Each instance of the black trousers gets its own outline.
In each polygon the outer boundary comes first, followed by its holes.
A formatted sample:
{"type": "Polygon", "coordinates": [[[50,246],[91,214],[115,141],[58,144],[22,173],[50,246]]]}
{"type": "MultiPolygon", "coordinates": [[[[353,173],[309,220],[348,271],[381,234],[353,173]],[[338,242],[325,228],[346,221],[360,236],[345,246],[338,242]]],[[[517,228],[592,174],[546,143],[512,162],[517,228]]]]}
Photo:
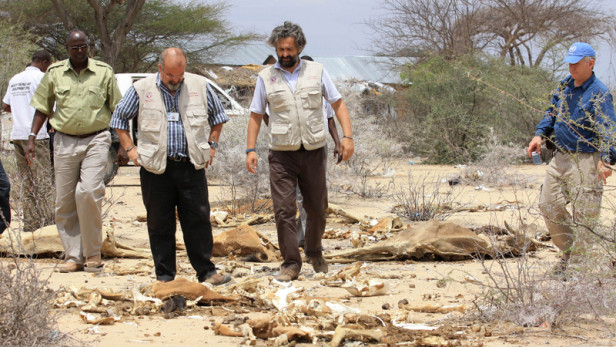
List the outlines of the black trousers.
{"type": "Polygon", "coordinates": [[[190,162],[178,162],[167,160],[167,167],[165,172],[159,175],[151,173],[141,167],[140,172],[142,195],[147,214],[147,222],[150,244],[155,266],[155,271],[158,281],[169,281],[174,279],[176,274],[176,245],[175,241],[176,223],[176,207],[188,256],[200,282],[216,272],[215,265],[210,261],[213,245],[212,227],[210,221],[210,207],[208,197],[207,182],[204,169],[196,170],[190,162]]]}
{"type": "Polygon", "coordinates": [[[2,213],[0,217],[0,234],[2,234],[6,228],[10,225],[11,219],[11,214],[9,201],[10,197],[10,185],[8,177],[4,169],[1,160],[0,162],[0,209],[2,213]]]}

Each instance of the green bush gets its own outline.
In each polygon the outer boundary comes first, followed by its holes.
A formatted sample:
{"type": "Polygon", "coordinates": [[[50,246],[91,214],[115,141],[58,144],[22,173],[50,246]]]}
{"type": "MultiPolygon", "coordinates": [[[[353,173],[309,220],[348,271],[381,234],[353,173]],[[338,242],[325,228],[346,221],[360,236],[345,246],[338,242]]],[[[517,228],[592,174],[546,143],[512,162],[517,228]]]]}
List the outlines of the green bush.
{"type": "Polygon", "coordinates": [[[542,112],[549,104],[549,94],[556,86],[556,82],[543,70],[508,65],[499,60],[488,58],[464,57],[454,61],[437,56],[405,68],[402,74],[403,78],[412,83],[404,96],[406,105],[393,125],[396,129],[406,129],[397,133],[403,141],[411,141],[411,150],[416,154],[426,157],[428,162],[446,164],[476,161],[485,151],[485,144],[492,133],[504,144],[526,145],[534,133],[535,126],[542,117],[542,112]]]}

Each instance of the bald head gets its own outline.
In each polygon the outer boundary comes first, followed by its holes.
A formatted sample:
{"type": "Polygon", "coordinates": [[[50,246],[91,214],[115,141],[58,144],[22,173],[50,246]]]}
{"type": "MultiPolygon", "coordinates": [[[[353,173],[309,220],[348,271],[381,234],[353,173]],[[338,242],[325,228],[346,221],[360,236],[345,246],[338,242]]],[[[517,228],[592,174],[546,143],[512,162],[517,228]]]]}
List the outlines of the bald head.
{"type": "Polygon", "coordinates": [[[158,67],[161,81],[171,92],[177,91],[180,87],[183,80],[187,61],[185,53],[182,49],[173,47],[165,50],[160,54],[158,67]]]}
{"type": "Polygon", "coordinates": [[[185,67],[187,63],[187,59],[184,51],[180,48],[174,47],[165,49],[160,55],[159,58],[159,63],[163,68],[166,66],[170,67],[175,66],[179,66],[181,65],[185,67]]]}
{"type": "Polygon", "coordinates": [[[73,66],[83,66],[87,64],[88,58],[88,40],[84,32],[77,30],[73,30],[67,35],[66,46],[70,60],[73,66]]]}

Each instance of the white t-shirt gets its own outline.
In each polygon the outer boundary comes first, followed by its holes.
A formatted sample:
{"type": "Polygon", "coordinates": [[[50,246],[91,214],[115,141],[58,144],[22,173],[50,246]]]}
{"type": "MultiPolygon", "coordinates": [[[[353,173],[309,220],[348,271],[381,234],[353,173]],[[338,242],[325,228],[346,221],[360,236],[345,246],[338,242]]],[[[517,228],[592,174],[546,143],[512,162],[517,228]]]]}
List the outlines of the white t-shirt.
{"type": "MultiPolygon", "coordinates": [[[[11,140],[27,140],[31,130],[35,111],[34,107],[30,106],[30,102],[38,86],[44,75],[38,68],[30,66],[24,71],[12,77],[9,83],[8,88],[3,100],[4,103],[10,105],[13,118],[13,126],[11,134],[11,140]]],[[[45,122],[37,135],[37,139],[45,139],[49,138],[47,131],[45,122]]]]}

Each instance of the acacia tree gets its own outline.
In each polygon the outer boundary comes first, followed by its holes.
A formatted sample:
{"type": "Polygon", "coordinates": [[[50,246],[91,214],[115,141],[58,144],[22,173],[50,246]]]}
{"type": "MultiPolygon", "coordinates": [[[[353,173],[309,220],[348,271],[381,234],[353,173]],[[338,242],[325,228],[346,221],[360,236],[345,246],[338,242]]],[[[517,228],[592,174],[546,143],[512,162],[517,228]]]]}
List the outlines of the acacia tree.
{"type": "Polygon", "coordinates": [[[36,44],[45,49],[58,58],[66,58],[66,52],[64,46],[67,33],[72,29],[77,28],[82,30],[88,35],[92,44],[92,53],[111,65],[118,71],[145,71],[153,65],[157,54],[168,46],[178,46],[184,48],[192,61],[201,61],[227,47],[255,38],[255,34],[233,34],[227,22],[222,19],[227,6],[223,3],[202,4],[195,1],[190,2],[157,0],[75,0],[0,0],[1,11],[6,13],[9,21],[19,18],[24,18],[23,28],[37,36],[36,44]]]}
{"type": "Polygon", "coordinates": [[[479,52],[495,55],[513,65],[540,66],[552,50],[575,40],[594,40],[610,31],[609,23],[613,23],[613,17],[601,11],[589,0],[384,0],[385,11],[389,15],[366,22],[376,33],[375,44],[380,53],[385,55],[427,57],[435,54],[454,59],[463,55],[479,52]]]}

